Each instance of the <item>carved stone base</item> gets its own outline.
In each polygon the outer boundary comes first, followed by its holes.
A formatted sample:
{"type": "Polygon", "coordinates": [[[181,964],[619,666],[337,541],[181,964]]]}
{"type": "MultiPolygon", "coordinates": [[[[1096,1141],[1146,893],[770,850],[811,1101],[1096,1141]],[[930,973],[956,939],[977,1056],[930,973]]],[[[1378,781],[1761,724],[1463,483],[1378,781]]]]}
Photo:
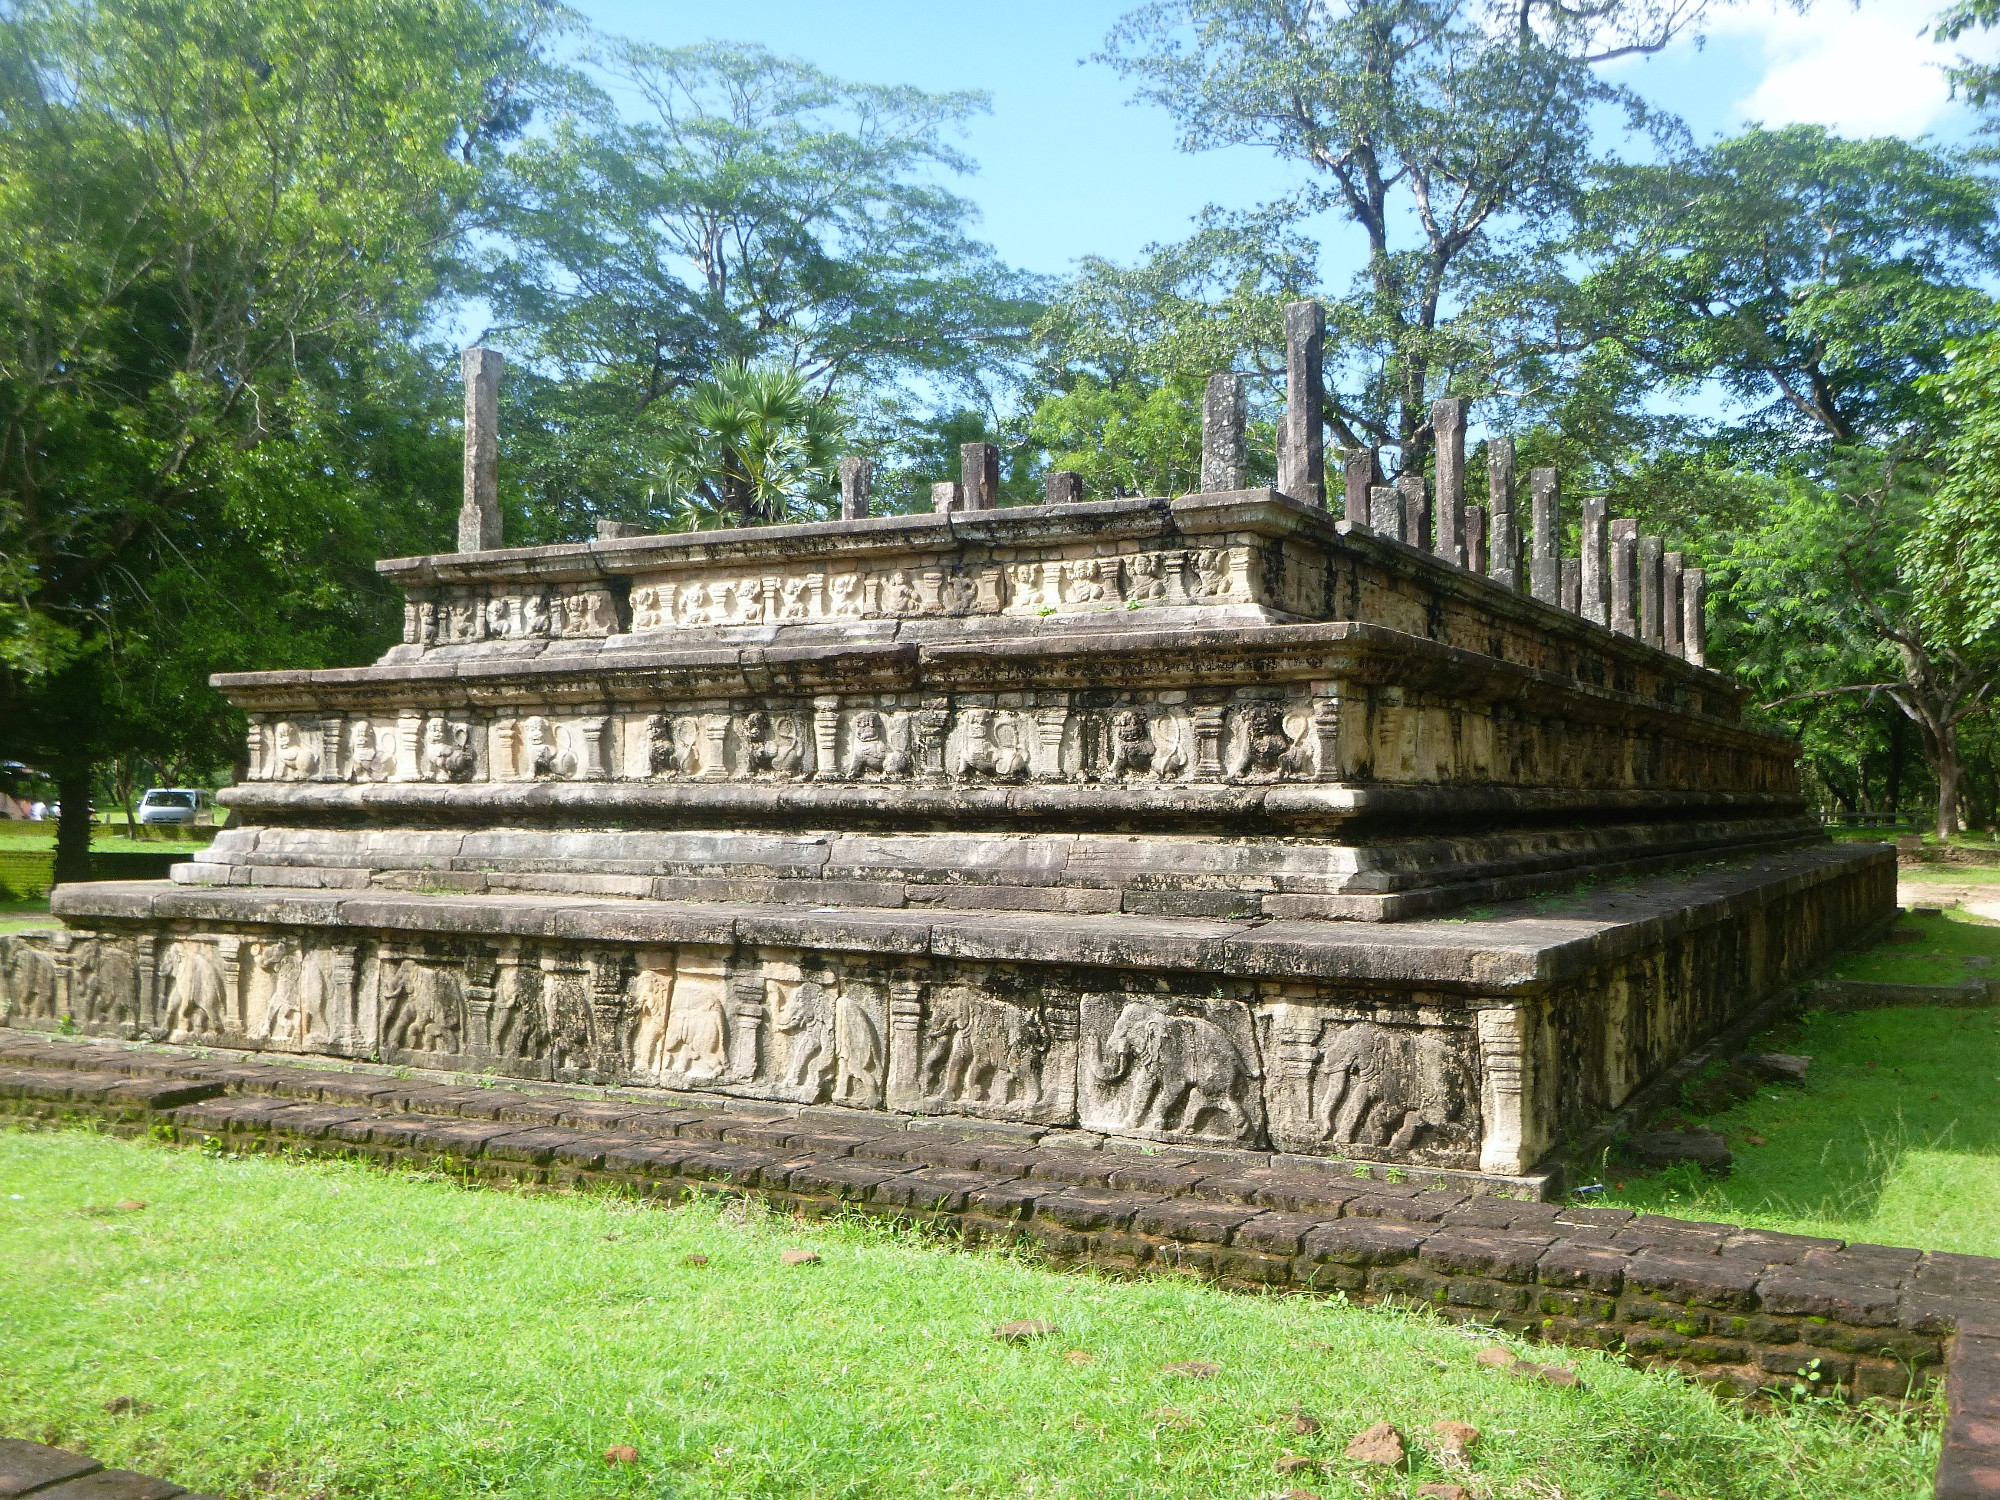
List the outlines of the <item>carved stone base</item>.
{"type": "Polygon", "coordinates": [[[1893,855],[1850,846],[1771,855],[1729,868],[1455,922],[1356,924],[854,910],[640,901],[197,889],[156,882],[62,887],[55,905],[71,929],[0,940],[0,999],[10,1025],[186,1044],[356,1058],[429,1068],[688,1090],[785,1103],[973,1117],[1106,1136],[1520,1175],[1559,1142],[1601,1118],[1690,1047],[1872,925],[1893,905],[1893,855]]]}

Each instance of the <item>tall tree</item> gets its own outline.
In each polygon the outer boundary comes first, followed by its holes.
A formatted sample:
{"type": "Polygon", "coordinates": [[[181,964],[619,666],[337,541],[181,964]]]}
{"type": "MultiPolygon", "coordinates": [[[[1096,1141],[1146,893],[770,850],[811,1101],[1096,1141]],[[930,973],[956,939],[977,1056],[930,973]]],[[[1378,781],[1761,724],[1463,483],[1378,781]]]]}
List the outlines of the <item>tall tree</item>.
{"type": "Polygon", "coordinates": [[[436,470],[424,399],[412,414],[401,398],[433,389],[407,355],[492,150],[518,127],[540,71],[535,41],[548,13],[525,0],[20,0],[0,15],[0,579],[0,743],[49,764],[63,790],[58,877],[84,873],[93,767],[132,744],[144,699],[163,682],[193,682],[225,638],[239,664],[262,665],[368,639],[379,613],[365,566],[382,531],[410,533],[414,516],[439,503],[409,483],[436,470]]]}
{"type": "Polygon", "coordinates": [[[1406,468],[1420,467],[1430,444],[1430,401],[1447,388],[1478,394],[1502,387],[1520,359],[1577,347],[1564,312],[1568,289],[1560,254],[1591,160],[1592,112],[1612,107],[1640,125],[1646,115],[1635,94],[1600,77],[1596,65],[1614,56],[1657,50],[1702,20],[1706,0],[1659,4],[1598,0],[1583,7],[1545,0],[1152,0],[1120,20],[1103,55],[1180,125],[1184,150],[1258,144],[1308,169],[1308,184],[1288,205],[1297,217],[1328,209],[1362,232],[1368,256],[1352,290],[1328,306],[1328,343],[1337,377],[1329,381],[1326,414],[1343,444],[1398,445],[1406,468]]]}
{"type": "Polygon", "coordinates": [[[627,120],[604,94],[580,99],[546,134],[512,153],[487,208],[487,225],[503,238],[481,277],[502,341],[520,350],[557,390],[522,382],[517,392],[565,412],[562,424],[508,423],[521,434],[506,456],[547,516],[604,513],[637,519],[668,519],[657,444],[665,430],[654,408],[731,363],[789,367],[813,399],[860,401],[868,391],[907,382],[977,395],[1017,350],[1035,311],[1032,282],[1009,271],[973,235],[974,207],[945,184],[973,168],[951,138],[984,102],[981,95],[848,83],[755,46],[714,42],[682,48],[610,43],[596,59],[607,83],[638,110],[627,120]],[[641,457],[620,482],[586,456],[596,447],[641,457]],[[575,486],[589,473],[595,493],[575,486]]]}
{"type": "Polygon", "coordinates": [[[1946,344],[1992,326],[1994,307],[1978,283],[1996,251],[1996,185],[1952,153],[1892,137],[1851,142],[1814,125],[1753,130],[1663,164],[1606,166],[1598,173],[1579,246],[1601,265],[1586,287],[1610,331],[1638,358],[1682,386],[1714,380],[1751,411],[1740,431],[1779,451],[1810,452],[1828,445],[1886,444],[1938,423],[1939,413],[1919,382],[1942,367],[1946,344]]]}

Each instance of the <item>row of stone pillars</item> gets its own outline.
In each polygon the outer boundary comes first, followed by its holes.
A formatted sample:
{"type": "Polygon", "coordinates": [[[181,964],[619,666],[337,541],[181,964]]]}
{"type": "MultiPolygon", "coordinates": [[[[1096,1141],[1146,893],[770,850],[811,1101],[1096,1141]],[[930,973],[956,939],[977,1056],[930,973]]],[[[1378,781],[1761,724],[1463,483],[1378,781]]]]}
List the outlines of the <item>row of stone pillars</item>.
{"type": "MultiPolygon", "coordinates": [[[[1540,600],[1699,665],[1705,664],[1705,574],[1656,537],[1639,535],[1636,520],[1608,518],[1604,496],[1583,499],[1581,556],[1561,556],[1562,505],[1558,470],[1540,467],[1528,473],[1529,527],[1525,535],[1518,515],[1514,440],[1498,436],[1488,443],[1489,507],[1466,504],[1466,400],[1446,397],[1432,404],[1436,484],[1410,472],[1385,484],[1377,448],[1362,448],[1340,454],[1344,516],[1354,527],[1388,536],[1540,600]]],[[[1323,307],[1312,300],[1286,305],[1287,399],[1277,432],[1277,490],[1296,501],[1328,509],[1324,440],[1323,307]]],[[[1201,484],[1205,493],[1241,489],[1247,482],[1245,385],[1241,374],[1212,375],[1204,396],[1201,484]]]]}

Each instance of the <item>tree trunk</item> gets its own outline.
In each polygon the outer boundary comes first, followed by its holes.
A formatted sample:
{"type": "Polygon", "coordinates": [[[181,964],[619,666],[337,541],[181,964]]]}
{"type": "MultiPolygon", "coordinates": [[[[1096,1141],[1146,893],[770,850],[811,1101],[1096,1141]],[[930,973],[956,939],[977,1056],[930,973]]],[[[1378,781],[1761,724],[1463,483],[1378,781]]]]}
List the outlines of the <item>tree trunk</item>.
{"type": "Polygon", "coordinates": [[[1958,788],[1962,773],[1962,766],[1957,752],[1954,734],[1948,750],[1939,756],[1938,771],[1939,790],[1937,816],[1937,834],[1940,840],[1947,840],[1958,832],[1958,788]]]}
{"type": "Polygon", "coordinates": [[[61,807],[53,878],[57,884],[86,881],[90,878],[91,796],[94,777],[92,764],[87,760],[66,760],[58,765],[56,772],[57,791],[61,807]]]}
{"type": "Polygon", "coordinates": [[[1904,774],[1906,731],[1903,714],[1892,707],[1889,724],[1887,807],[1892,813],[1900,811],[1900,792],[1904,774]]]}

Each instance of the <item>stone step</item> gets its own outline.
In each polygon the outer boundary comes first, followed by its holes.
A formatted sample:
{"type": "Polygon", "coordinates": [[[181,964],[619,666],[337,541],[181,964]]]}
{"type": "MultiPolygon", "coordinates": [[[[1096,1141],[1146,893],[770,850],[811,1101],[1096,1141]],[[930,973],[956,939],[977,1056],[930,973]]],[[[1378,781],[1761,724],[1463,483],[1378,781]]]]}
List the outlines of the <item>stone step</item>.
{"type": "Polygon", "coordinates": [[[0,1438],[0,1500],[32,1496],[37,1500],[217,1500],[214,1496],[193,1495],[178,1484],[126,1470],[108,1470],[99,1462],[84,1455],[20,1439],[0,1438]]]}

